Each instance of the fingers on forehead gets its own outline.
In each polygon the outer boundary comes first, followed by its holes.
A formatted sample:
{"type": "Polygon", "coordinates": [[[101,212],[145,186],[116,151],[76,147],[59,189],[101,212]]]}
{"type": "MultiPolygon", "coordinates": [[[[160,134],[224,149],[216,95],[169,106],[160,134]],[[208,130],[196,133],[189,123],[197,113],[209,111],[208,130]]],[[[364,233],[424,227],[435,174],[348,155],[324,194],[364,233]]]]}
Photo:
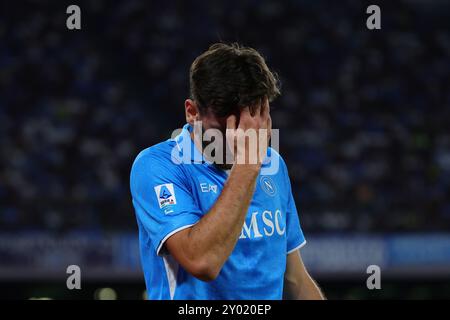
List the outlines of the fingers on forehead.
{"type": "Polygon", "coordinates": [[[269,106],[269,102],[267,96],[258,99],[251,104],[247,106],[242,107],[241,112],[242,113],[248,113],[252,116],[258,115],[258,113],[261,114],[267,110],[269,106]]]}
{"type": "Polygon", "coordinates": [[[237,119],[235,115],[230,115],[226,120],[227,127],[232,127],[233,129],[236,125],[237,119]]]}
{"type": "Polygon", "coordinates": [[[268,115],[269,111],[269,102],[267,97],[265,97],[262,101],[260,112],[261,112],[261,115],[266,116],[268,115]]]}
{"type": "Polygon", "coordinates": [[[244,106],[241,110],[241,115],[250,114],[252,114],[250,113],[254,110],[250,108],[252,107],[246,106],[244,106]]]}
{"type": "Polygon", "coordinates": [[[258,115],[261,112],[262,108],[262,99],[258,99],[252,103],[250,107],[250,109],[252,116],[258,115]]]}

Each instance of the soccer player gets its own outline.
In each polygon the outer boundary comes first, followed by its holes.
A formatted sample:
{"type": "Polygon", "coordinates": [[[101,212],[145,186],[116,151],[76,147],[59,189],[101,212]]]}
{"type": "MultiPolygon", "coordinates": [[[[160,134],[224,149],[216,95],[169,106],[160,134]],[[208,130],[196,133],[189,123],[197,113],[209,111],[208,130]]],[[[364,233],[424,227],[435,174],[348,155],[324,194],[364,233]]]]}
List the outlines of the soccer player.
{"type": "Polygon", "coordinates": [[[149,299],[325,299],[320,290],[305,268],[299,250],[306,243],[299,221],[286,166],[281,156],[261,139],[257,138],[257,149],[253,148],[249,137],[239,140],[239,132],[271,132],[270,101],[280,94],[277,79],[256,50],[234,44],[215,44],[194,60],[190,70],[190,98],[185,101],[186,124],[179,135],[142,151],[135,160],[131,170],[130,185],[139,231],[141,258],[149,299]],[[232,156],[230,161],[218,161],[219,157],[203,152],[209,144],[195,136],[195,126],[201,121],[201,134],[213,129],[223,134],[224,147],[232,156]],[[275,170],[263,171],[276,162],[275,170]],[[251,158],[252,150],[256,150],[256,157],[251,158]]]}

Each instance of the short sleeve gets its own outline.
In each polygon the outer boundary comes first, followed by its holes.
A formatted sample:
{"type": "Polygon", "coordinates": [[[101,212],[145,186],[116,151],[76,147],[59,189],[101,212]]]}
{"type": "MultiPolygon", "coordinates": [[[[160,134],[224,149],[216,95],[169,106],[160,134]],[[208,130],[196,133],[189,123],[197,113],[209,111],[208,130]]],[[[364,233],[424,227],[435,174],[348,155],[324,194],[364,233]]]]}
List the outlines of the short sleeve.
{"type": "Polygon", "coordinates": [[[287,254],[289,254],[300,248],[306,244],[306,240],[303,233],[301,227],[298,213],[292,191],[290,180],[286,166],[283,161],[284,167],[284,178],[288,187],[287,214],[286,212],[287,234],[287,254]]]}
{"type": "Polygon", "coordinates": [[[138,219],[141,225],[149,235],[152,246],[158,255],[162,253],[161,250],[166,240],[175,233],[191,226],[198,222],[202,215],[192,196],[189,186],[182,168],[169,159],[152,154],[146,153],[137,157],[132,167],[130,179],[130,186],[134,208],[138,219]]]}

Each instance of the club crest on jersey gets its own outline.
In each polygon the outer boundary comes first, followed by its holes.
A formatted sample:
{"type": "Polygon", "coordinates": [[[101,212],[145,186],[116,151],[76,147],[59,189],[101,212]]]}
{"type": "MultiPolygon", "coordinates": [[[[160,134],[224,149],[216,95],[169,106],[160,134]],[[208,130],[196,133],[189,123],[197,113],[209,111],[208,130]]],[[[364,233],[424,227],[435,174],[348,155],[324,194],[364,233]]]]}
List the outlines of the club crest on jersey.
{"type": "Polygon", "coordinates": [[[175,205],[176,203],[176,199],[173,184],[172,183],[168,184],[159,185],[154,188],[156,193],[159,205],[161,209],[166,207],[170,205],[175,205]]]}
{"type": "Polygon", "coordinates": [[[276,188],[275,184],[271,178],[267,176],[262,176],[260,180],[260,184],[265,193],[272,197],[276,194],[276,188]]]}

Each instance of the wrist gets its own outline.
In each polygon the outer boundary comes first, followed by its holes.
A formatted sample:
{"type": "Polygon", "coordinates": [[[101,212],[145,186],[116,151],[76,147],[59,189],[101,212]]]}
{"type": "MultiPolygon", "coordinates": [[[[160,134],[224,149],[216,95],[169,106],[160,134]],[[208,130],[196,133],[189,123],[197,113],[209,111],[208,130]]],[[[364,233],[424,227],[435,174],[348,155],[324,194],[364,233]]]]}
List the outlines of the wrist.
{"type": "Polygon", "coordinates": [[[235,171],[240,173],[241,174],[246,174],[255,175],[257,176],[259,174],[262,164],[237,164],[235,163],[232,168],[232,172],[235,171]]]}

